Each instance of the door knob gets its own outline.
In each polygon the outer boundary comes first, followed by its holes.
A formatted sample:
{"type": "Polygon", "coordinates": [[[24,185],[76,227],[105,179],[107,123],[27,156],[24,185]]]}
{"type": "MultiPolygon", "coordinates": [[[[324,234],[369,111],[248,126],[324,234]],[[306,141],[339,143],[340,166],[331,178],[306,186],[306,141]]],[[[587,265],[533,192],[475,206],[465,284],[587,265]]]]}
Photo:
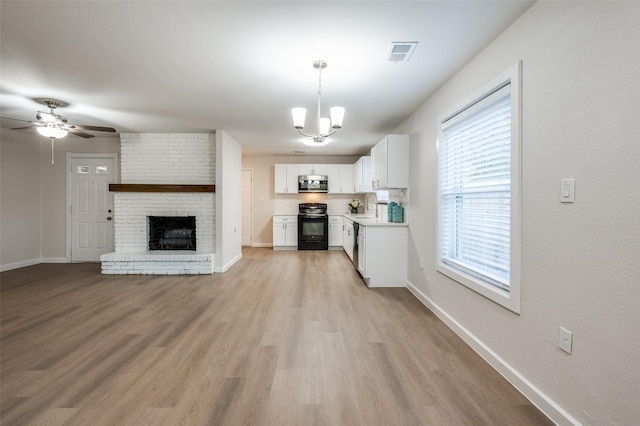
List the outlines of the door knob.
{"type": "Polygon", "coordinates": [[[109,222],[110,221],[112,220],[112,216],[111,218],[110,216],[106,218],[109,222]]]}

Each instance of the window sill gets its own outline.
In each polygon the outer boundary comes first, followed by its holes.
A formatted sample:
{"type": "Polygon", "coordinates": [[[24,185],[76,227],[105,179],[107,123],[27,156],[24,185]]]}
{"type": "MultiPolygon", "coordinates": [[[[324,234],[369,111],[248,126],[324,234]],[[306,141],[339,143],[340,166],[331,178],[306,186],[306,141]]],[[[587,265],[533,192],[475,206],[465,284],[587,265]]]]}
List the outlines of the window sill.
{"type": "Polygon", "coordinates": [[[520,301],[519,292],[514,292],[513,288],[509,291],[499,289],[471,275],[451,267],[439,261],[436,268],[437,271],[458,283],[465,286],[470,289],[492,301],[517,314],[520,314],[520,301]]]}

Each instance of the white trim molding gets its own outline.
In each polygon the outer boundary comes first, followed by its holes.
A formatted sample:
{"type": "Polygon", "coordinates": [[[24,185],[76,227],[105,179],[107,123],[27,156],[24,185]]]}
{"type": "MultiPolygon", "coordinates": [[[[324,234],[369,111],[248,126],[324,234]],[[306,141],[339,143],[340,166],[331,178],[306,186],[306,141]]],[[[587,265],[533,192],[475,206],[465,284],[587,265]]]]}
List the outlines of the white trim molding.
{"type": "Polygon", "coordinates": [[[39,258],[22,261],[4,265],[0,265],[0,272],[4,272],[25,267],[32,266],[44,263],[71,263],[68,259],[64,257],[53,257],[51,258],[39,258]]]}
{"type": "Polygon", "coordinates": [[[41,263],[41,259],[37,258],[35,259],[31,259],[23,261],[12,263],[4,265],[0,265],[0,272],[3,272],[11,270],[29,266],[37,265],[37,264],[41,263]]]}
{"type": "Polygon", "coordinates": [[[242,255],[241,253],[220,268],[215,268],[215,273],[221,273],[225,272],[230,268],[236,263],[242,259],[242,255]]]}
{"type": "Polygon", "coordinates": [[[581,424],[548,396],[535,386],[525,377],[451,316],[436,304],[412,283],[407,281],[407,288],[412,294],[441,320],[457,335],[528,399],[532,403],[554,422],[558,425],[579,425],[581,424]]]}
{"type": "Polygon", "coordinates": [[[251,246],[252,247],[273,247],[273,244],[271,243],[267,243],[253,242],[251,246]]]}

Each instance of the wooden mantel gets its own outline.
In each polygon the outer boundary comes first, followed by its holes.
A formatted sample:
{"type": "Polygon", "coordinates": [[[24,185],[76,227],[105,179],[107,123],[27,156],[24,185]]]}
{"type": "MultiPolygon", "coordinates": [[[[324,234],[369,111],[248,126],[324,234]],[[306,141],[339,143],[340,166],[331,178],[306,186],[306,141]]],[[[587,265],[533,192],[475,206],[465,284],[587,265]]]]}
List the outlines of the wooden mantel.
{"type": "Polygon", "coordinates": [[[112,192],[187,192],[191,193],[198,192],[215,192],[215,185],[183,184],[109,184],[109,191],[112,192]]]}

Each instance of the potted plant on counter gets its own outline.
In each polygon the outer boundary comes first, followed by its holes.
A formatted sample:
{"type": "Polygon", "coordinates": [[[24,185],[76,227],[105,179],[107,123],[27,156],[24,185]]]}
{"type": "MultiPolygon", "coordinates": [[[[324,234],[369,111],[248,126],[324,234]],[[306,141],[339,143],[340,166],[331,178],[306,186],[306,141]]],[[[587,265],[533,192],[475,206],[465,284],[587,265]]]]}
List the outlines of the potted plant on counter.
{"type": "Polygon", "coordinates": [[[358,212],[358,208],[363,205],[358,199],[352,199],[347,203],[351,214],[355,214],[358,212]]]}

